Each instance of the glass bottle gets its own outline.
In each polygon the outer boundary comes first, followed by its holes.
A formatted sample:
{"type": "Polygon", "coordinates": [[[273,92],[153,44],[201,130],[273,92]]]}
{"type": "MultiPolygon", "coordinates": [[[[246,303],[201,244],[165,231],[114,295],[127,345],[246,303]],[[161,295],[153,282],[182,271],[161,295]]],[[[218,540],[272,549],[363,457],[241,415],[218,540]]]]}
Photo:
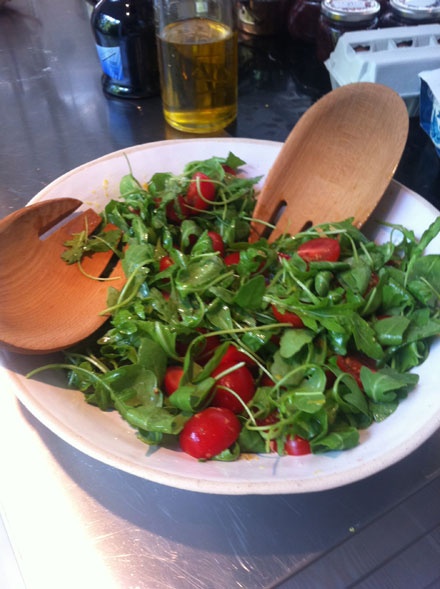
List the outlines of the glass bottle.
{"type": "Polygon", "coordinates": [[[440,23],[440,0],[389,0],[389,4],[388,8],[381,17],[380,22],[380,27],[411,26],[434,23],[440,23]]]}
{"type": "Polygon", "coordinates": [[[376,0],[323,0],[321,6],[321,11],[317,36],[316,49],[316,53],[317,57],[320,61],[324,61],[328,58],[335,47],[340,36],[344,33],[350,31],[374,29],[378,27],[379,17],[381,6],[376,0]]]}
{"type": "Polygon", "coordinates": [[[85,5],[88,17],[90,19],[94,8],[98,2],[100,0],[85,0],[85,5]]]}
{"type": "Polygon", "coordinates": [[[97,50],[103,72],[102,81],[104,93],[123,98],[140,98],[158,95],[160,91],[155,31],[153,0],[100,0],[94,8],[91,19],[92,28],[95,38],[97,50]]]}

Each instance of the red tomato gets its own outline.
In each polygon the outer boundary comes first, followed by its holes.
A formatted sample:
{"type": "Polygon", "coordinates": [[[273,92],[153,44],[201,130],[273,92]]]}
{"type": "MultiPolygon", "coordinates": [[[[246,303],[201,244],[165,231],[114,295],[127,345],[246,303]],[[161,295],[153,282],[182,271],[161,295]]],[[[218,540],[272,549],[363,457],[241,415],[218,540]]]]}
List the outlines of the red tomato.
{"type": "MultiPolygon", "coordinates": [[[[222,387],[226,387],[236,393],[242,400],[246,404],[253,398],[256,388],[252,374],[246,366],[238,368],[217,380],[214,390],[214,396],[211,402],[212,406],[227,408],[235,413],[241,413],[243,410],[243,404],[233,395],[222,387]]],[[[227,364],[222,362],[210,375],[214,378],[235,364],[227,364]]]]}
{"type": "Polygon", "coordinates": [[[284,446],[284,450],[287,455],[296,456],[310,454],[311,450],[309,442],[305,439],[297,435],[293,436],[295,437],[288,436],[284,446]]]}
{"type": "Polygon", "coordinates": [[[186,218],[189,216],[189,210],[187,206],[184,198],[182,195],[178,195],[174,201],[169,202],[166,206],[166,215],[169,221],[179,224],[186,218]]]}
{"type": "Polygon", "coordinates": [[[263,418],[259,419],[255,419],[258,426],[269,426],[274,424],[278,422],[279,420],[279,416],[277,411],[276,411],[263,418]]]}
{"type": "Polygon", "coordinates": [[[200,211],[204,211],[209,207],[209,203],[215,200],[216,189],[214,184],[208,176],[200,172],[196,172],[193,176],[185,196],[185,203],[196,210],[188,209],[191,214],[196,214],[200,211]]]}
{"type": "Polygon", "coordinates": [[[340,259],[340,245],[338,240],[333,238],[323,237],[312,239],[300,245],[297,251],[298,255],[307,262],[318,261],[325,261],[334,262],[340,259]]]}
{"type": "Polygon", "coordinates": [[[281,312],[274,306],[276,305],[271,305],[272,312],[276,320],[281,323],[289,323],[292,327],[296,328],[300,328],[304,327],[304,324],[300,317],[295,313],[289,311],[281,312]]]}
{"type": "Polygon", "coordinates": [[[374,362],[370,359],[365,357],[352,355],[344,356],[339,355],[336,362],[338,367],[344,372],[352,375],[356,381],[360,389],[363,390],[363,386],[360,377],[360,371],[363,366],[367,366],[370,370],[375,370],[374,362]]]}
{"type": "Polygon", "coordinates": [[[249,366],[255,366],[256,362],[252,358],[246,354],[240,351],[232,344],[230,344],[227,349],[221,360],[221,364],[227,364],[231,365],[235,364],[239,362],[245,362],[249,366]]]}
{"type": "Polygon", "coordinates": [[[227,254],[224,258],[224,263],[228,266],[237,265],[240,261],[240,253],[238,252],[234,252],[227,254]]]}
{"type": "Polygon", "coordinates": [[[261,378],[260,383],[261,386],[271,387],[275,386],[275,381],[265,373],[264,373],[261,378]]]}
{"type": "Polygon", "coordinates": [[[210,459],[230,447],[237,440],[241,428],[239,420],[233,412],[226,408],[218,407],[208,407],[208,408],[194,415],[186,422],[180,435],[180,445],[183,451],[195,458],[202,460],[210,459]]]}
{"type": "Polygon", "coordinates": [[[180,382],[184,372],[182,366],[169,366],[166,371],[163,384],[165,393],[169,396],[171,395],[179,388],[180,382]]]}
{"type": "Polygon", "coordinates": [[[221,339],[217,336],[214,335],[209,337],[205,338],[205,346],[200,354],[196,356],[197,362],[203,365],[212,357],[217,347],[221,344],[221,339]]]}
{"type": "Polygon", "coordinates": [[[222,238],[220,234],[216,232],[212,231],[208,231],[208,235],[211,240],[213,249],[216,253],[217,252],[223,257],[225,253],[225,246],[222,238]]]}
{"type": "Polygon", "coordinates": [[[222,166],[224,170],[227,174],[234,175],[234,176],[237,175],[236,170],[229,166],[225,164],[222,164],[222,166]]]}
{"type": "Polygon", "coordinates": [[[164,271],[165,270],[174,264],[174,262],[170,256],[166,255],[159,259],[159,268],[160,272],[164,271]]]}

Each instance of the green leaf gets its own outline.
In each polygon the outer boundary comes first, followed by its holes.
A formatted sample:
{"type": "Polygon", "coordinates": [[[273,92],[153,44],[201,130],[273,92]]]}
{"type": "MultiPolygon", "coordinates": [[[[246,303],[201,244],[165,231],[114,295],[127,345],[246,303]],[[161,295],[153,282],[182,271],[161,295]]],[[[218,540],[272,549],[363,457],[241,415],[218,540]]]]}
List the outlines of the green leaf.
{"type": "Polygon", "coordinates": [[[221,273],[224,269],[224,263],[216,256],[195,259],[189,262],[187,268],[181,268],[176,275],[175,282],[176,287],[183,297],[191,293],[202,293],[208,289],[218,278],[221,273]]]}
{"type": "Polygon", "coordinates": [[[384,354],[383,350],[378,340],[374,329],[361,317],[355,314],[354,314],[352,319],[353,321],[353,335],[356,346],[359,351],[365,354],[369,357],[378,360],[382,358],[384,354]]]}
{"type": "Polygon", "coordinates": [[[411,266],[410,272],[408,274],[408,289],[422,304],[426,305],[435,306],[439,304],[440,300],[440,255],[431,254],[417,259],[411,266]]]}
{"type": "Polygon", "coordinates": [[[416,385],[419,379],[417,374],[408,373],[400,374],[390,368],[385,367],[377,371],[373,371],[364,366],[360,370],[360,378],[366,394],[375,402],[393,402],[396,398],[398,393],[405,394],[408,390],[416,385]]]}
{"type": "Polygon", "coordinates": [[[169,397],[169,401],[172,406],[183,411],[194,413],[201,410],[206,405],[209,400],[211,391],[215,384],[215,378],[209,377],[197,383],[191,383],[181,386],[169,397]]]}
{"type": "Polygon", "coordinates": [[[168,358],[164,348],[152,339],[144,337],[140,340],[138,355],[138,363],[147,370],[149,370],[155,374],[158,382],[162,381],[165,374],[168,358]]]}
{"type": "Polygon", "coordinates": [[[261,274],[252,278],[243,284],[233,298],[233,302],[245,309],[255,310],[261,307],[263,296],[266,291],[266,283],[264,278],[261,274]]]}
{"type": "Polygon", "coordinates": [[[303,347],[312,342],[315,337],[315,333],[313,331],[306,329],[299,328],[297,329],[287,329],[284,331],[280,341],[280,353],[283,358],[290,358],[296,355],[303,347]]]}
{"type": "Polygon", "coordinates": [[[311,441],[310,444],[312,452],[316,454],[331,451],[340,451],[353,448],[359,444],[359,433],[357,429],[353,427],[348,427],[346,430],[334,431],[323,437],[311,441]]]}
{"type": "Polygon", "coordinates": [[[384,346],[398,346],[402,344],[404,340],[404,335],[411,321],[406,316],[392,316],[390,317],[386,317],[377,321],[373,326],[375,332],[379,343],[384,346]]]}

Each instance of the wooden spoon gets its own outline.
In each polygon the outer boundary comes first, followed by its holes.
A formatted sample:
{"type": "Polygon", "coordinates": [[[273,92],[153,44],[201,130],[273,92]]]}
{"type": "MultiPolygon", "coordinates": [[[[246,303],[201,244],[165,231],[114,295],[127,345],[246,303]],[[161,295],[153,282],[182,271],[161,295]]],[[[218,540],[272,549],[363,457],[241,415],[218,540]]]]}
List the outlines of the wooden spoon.
{"type": "MultiPolygon", "coordinates": [[[[268,174],[254,210],[254,218],[276,223],[276,227],[270,235],[270,242],[283,233],[294,234],[309,226],[327,222],[335,222],[354,217],[354,225],[360,227],[365,223],[384,193],[393,176],[406,144],[409,122],[407,110],[401,97],[388,87],[372,83],[354,83],[339,88],[327,94],[306,111],[291,132],[268,174]]],[[[265,233],[263,224],[254,223],[253,241],[265,233]]]]}
{"type": "MultiPolygon", "coordinates": [[[[94,280],[82,273],[77,264],[68,265],[60,257],[65,248],[64,243],[75,234],[86,230],[89,235],[103,220],[91,208],[75,216],[71,215],[84,203],[74,198],[61,198],[36,203],[13,213],[0,222],[0,346],[19,353],[47,353],[66,348],[84,339],[98,329],[109,317],[99,314],[105,309],[109,283],[119,289],[126,280],[118,264],[111,274],[112,282],[94,280]],[[49,233],[57,224],[70,215],[70,219],[61,227],[49,233]]],[[[109,262],[113,252],[97,253],[83,260],[82,267],[87,274],[99,277],[109,262]]]]}
{"type": "MultiPolygon", "coordinates": [[[[376,84],[362,83],[342,87],[325,96],[309,109],[293,129],[269,173],[254,213],[255,218],[271,221],[284,208],[270,239],[284,232],[295,233],[308,224],[339,221],[353,216],[357,227],[365,222],[386,189],[398,164],[405,145],[408,129],[408,115],[402,99],[390,89],[376,84]]],[[[74,212],[82,203],[75,199],[65,198],[41,202],[21,209],[0,222],[0,346],[22,353],[46,353],[66,348],[84,339],[98,329],[107,318],[100,314],[105,308],[109,283],[92,280],[81,273],[76,265],[67,265],[61,259],[64,244],[71,234],[82,232],[86,226],[90,233],[102,219],[90,210],[79,215],[43,240],[39,238],[62,219],[74,212]]],[[[98,276],[108,261],[108,254],[96,254],[83,262],[87,273],[98,276]]],[[[110,284],[120,289],[125,280],[121,269],[117,267],[118,279],[110,284]]],[[[263,225],[255,223],[253,239],[257,239],[263,225]]]]}

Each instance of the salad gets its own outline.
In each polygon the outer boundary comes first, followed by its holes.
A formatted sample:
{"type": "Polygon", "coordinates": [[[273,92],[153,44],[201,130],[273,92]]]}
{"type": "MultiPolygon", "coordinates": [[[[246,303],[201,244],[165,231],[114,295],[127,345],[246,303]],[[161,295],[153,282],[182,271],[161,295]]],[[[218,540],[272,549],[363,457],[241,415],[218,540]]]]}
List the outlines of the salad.
{"type": "Polygon", "coordinates": [[[144,187],[130,173],[120,180],[120,199],[109,202],[102,214],[102,230],[87,238],[86,231],[72,237],[63,256],[67,263],[80,263],[83,257],[110,247],[120,259],[127,281],[121,292],[109,285],[108,308],[109,324],[87,341],[65,352],[66,362],[50,366],[67,369],[69,385],[83,392],[87,402],[105,410],[117,410],[146,444],[178,447],[198,460],[235,460],[245,453],[309,454],[349,449],[359,444],[360,431],[390,415],[417,384],[418,376],[410,371],[426,359],[432,339],[440,333],[440,254],[423,255],[427,245],[440,231],[440,217],[417,240],[411,229],[390,225],[390,240],[380,245],[370,241],[349,220],[312,227],[294,236],[283,235],[271,244],[265,237],[249,240],[254,228],[266,225],[252,218],[257,178],[242,178],[239,168],[245,163],[231,152],[228,157],[189,162],[180,174],[156,173],[144,187]]]}

